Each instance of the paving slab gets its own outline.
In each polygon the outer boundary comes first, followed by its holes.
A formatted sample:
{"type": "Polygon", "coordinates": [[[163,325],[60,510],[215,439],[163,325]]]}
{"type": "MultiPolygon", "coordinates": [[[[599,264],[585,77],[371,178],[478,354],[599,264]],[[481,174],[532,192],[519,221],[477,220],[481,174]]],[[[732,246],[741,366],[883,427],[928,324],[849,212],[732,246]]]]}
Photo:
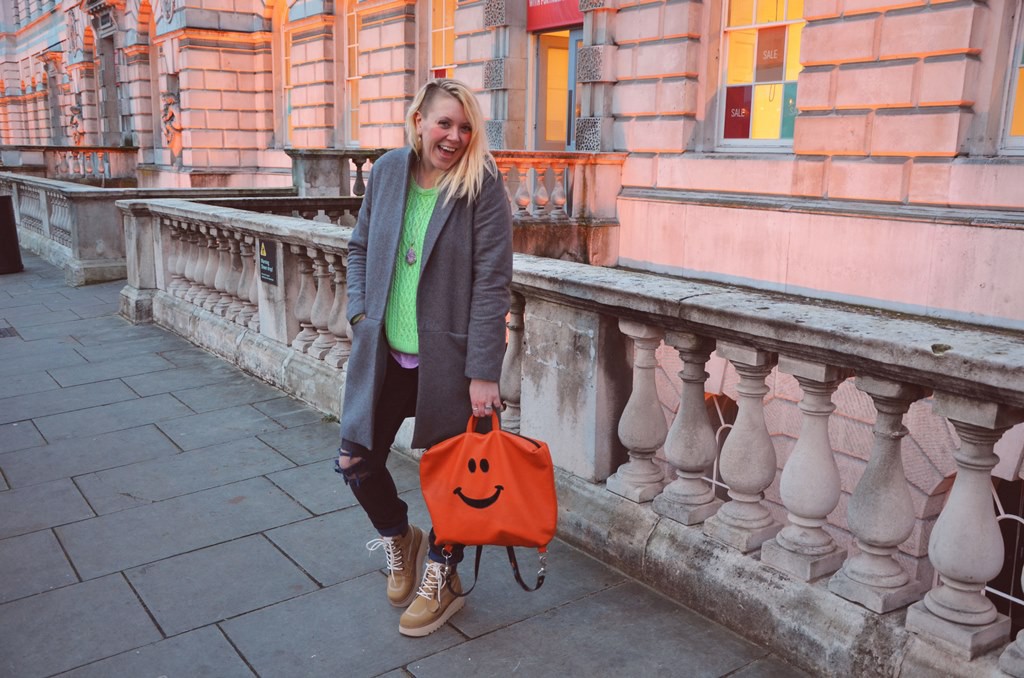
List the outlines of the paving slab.
{"type": "Polygon", "coordinates": [[[4,297],[0,299],[0,310],[4,310],[14,308],[42,304],[46,304],[51,301],[59,303],[68,299],[62,296],[58,291],[52,291],[40,292],[36,295],[28,297],[21,295],[12,295],[7,292],[5,287],[4,292],[4,297]]]}
{"type": "Polygon", "coordinates": [[[206,447],[225,442],[281,430],[281,426],[252,407],[246,405],[237,407],[184,417],[159,423],[161,430],[182,449],[188,450],[206,447]]]}
{"type": "Polygon", "coordinates": [[[74,313],[81,318],[89,318],[114,315],[119,312],[119,302],[100,301],[94,304],[78,305],[73,306],[74,313]]]}
{"type": "Polygon", "coordinates": [[[46,371],[39,371],[10,375],[0,379],[0,399],[59,389],[59,385],[46,371]]]}
{"type": "Polygon", "coordinates": [[[44,437],[51,441],[76,436],[96,435],[189,416],[193,414],[191,410],[169,395],[159,395],[146,398],[140,398],[43,417],[36,418],[35,423],[44,437]]]}
{"type": "Polygon", "coordinates": [[[121,574],[116,574],[0,605],[0,675],[22,678],[32,678],[52,675],[159,640],[161,636],[121,574]]]}
{"type": "Polygon", "coordinates": [[[86,364],[87,360],[81,355],[67,342],[63,342],[55,346],[53,342],[37,345],[33,342],[16,342],[11,338],[0,340],[0,378],[6,378],[15,375],[33,372],[39,372],[58,367],[86,364]]]}
{"type": "Polygon", "coordinates": [[[82,579],[89,579],[120,570],[153,562],[225,541],[238,538],[307,518],[309,514],[268,481],[261,477],[106,515],[59,528],[55,531],[82,579]]]}
{"type": "Polygon", "coordinates": [[[2,469],[0,469],[0,491],[5,491],[10,489],[8,484],[6,480],[2,474],[2,469]]]}
{"type": "Polygon", "coordinates": [[[26,336],[26,333],[31,334],[28,329],[42,326],[81,320],[80,316],[70,309],[61,311],[52,311],[42,306],[30,306],[17,309],[8,309],[1,314],[11,325],[15,327],[20,335],[26,336]],[[34,309],[34,312],[30,312],[26,309],[34,309]]]}
{"type": "MultiPolygon", "coordinates": [[[[318,515],[355,505],[356,501],[350,489],[345,484],[341,476],[334,472],[334,454],[330,459],[270,474],[268,478],[313,513],[318,515]]],[[[389,466],[397,488],[400,493],[419,486],[418,466],[396,454],[389,457],[389,466]]]]}
{"type": "Polygon", "coordinates": [[[254,403],[254,407],[273,419],[285,428],[289,428],[325,421],[325,414],[316,409],[286,396],[270,400],[254,403]]]}
{"type": "Polygon", "coordinates": [[[174,368],[173,364],[159,356],[154,354],[139,354],[114,360],[77,366],[54,369],[49,371],[50,376],[64,387],[150,373],[155,373],[174,368]]]}
{"type": "Polygon", "coordinates": [[[70,478],[51,482],[7,490],[0,494],[0,516],[4,516],[0,523],[0,539],[36,531],[89,518],[94,514],[70,478]]]}
{"type": "MultiPolygon", "coordinates": [[[[46,442],[31,421],[24,421],[0,425],[0,455],[12,451],[44,445],[46,442]]],[[[0,470],[4,463],[0,460],[0,470]]]]}
{"type": "Polygon", "coordinates": [[[398,620],[402,610],[390,606],[385,597],[382,578],[374,573],[229,620],[220,624],[225,633],[260,676],[302,676],[306,678],[324,678],[376,676],[457,644],[463,638],[448,625],[424,638],[405,638],[398,633],[398,620]]]}
{"type": "Polygon", "coordinates": [[[730,678],[811,678],[808,674],[772,656],[756,661],[734,673],[730,674],[730,678]]]}
{"type": "MultiPolygon", "coordinates": [[[[514,673],[534,677],[562,677],[568,675],[625,676],[678,675],[683,666],[687,677],[715,677],[724,676],[766,655],[766,651],[751,644],[725,629],[636,583],[630,582],[603,591],[409,664],[405,667],[415,678],[508,675],[514,673]]],[[[481,604],[471,598],[466,607],[481,604]]]]}
{"type": "MultiPolygon", "coordinates": [[[[369,553],[364,544],[378,536],[362,509],[356,505],[347,509],[295,523],[268,531],[266,535],[294,561],[319,583],[328,586],[353,579],[367,573],[380,571],[385,563],[380,551],[369,553]]],[[[429,515],[418,489],[400,495],[408,505],[410,522],[427,530],[430,522],[429,515]]]]}
{"type": "Polygon", "coordinates": [[[133,325],[120,316],[104,316],[95,318],[81,320],[80,323],[90,323],[87,329],[71,334],[84,346],[93,347],[103,345],[115,346],[132,343],[146,339],[162,339],[170,336],[174,336],[158,325],[150,324],[133,325]]]}
{"type": "Polygon", "coordinates": [[[107,381],[66,388],[51,392],[44,392],[11,397],[0,400],[0,424],[36,418],[124,401],[138,398],[124,383],[116,380],[107,381]]]}
{"type": "Polygon", "coordinates": [[[118,317],[108,317],[81,319],[77,319],[37,326],[26,327],[18,333],[27,341],[64,336],[72,336],[77,338],[86,337],[104,331],[126,332],[133,326],[118,317]]]}
{"type": "MultiPolygon", "coordinates": [[[[82,345],[71,337],[64,337],[45,339],[28,342],[17,336],[13,337],[5,337],[0,340],[0,359],[8,359],[18,357],[48,355],[52,352],[67,349],[73,349],[82,345]]],[[[45,366],[38,371],[46,370],[45,366]]],[[[75,356],[81,357],[76,351],[75,356]]],[[[60,367],[58,363],[53,367],[60,367]]]]}
{"type": "Polygon", "coordinates": [[[124,677],[198,678],[253,678],[254,675],[217,627],[207,627],[148,645],[68,672],[59,674],[59,678],[101,678],[124,677]]]}
{"type": "Polygon", "coordinates": [[[195,367],[217,368],[226,365],[231,365],[227,361],[204,350],[191,344],[186,344],[185,348],[178,348],[160,352],[160,355],[180,368],[195,367]]]}
{"type": "Polygon", "coordinates": [[[262,434],[258,437],[299,465],[336,458],[340,441],[339,424],[331,422],[320,422],[269,433],[262,434]]]}
{"type": "Polygon", "coordinates": [[[47,529],[31,533],[0,540],[0,603],[6,602],[76,583],[78,580],[53,533],[47,529]]]}
{"type": "Polygon", "coordinates": [[[292,467],[292,463],[269,447],[255,439],[243,439],[224,444],[87,474],[76,478],[77,485],[97,514],[103,514],[143,505],[259,476],[282,469],[292,467]]]}
{"type": "Polygon", "coordinates": [[[126,575],[165,634],[171,636],[230,618],[316,590],[318,586],[266,539],[258,535],[210,547],[127,571],[126,575]]]}
{"type": "Polygon", "coordinates": [[[173,395],[196,412],[208,412],[240,405],[245,405],[279,398],[283,395],[280,390],[261,382],[234,369],[230,377],[219,382],[199,387],[173,391],[173,395]]]}
{"type": "MultiPolygon", "coordinates": [[[[174,367],[158,374],[147,374],[128,377],[123,380],[126,384],[141,396],[146,396],[181,391],[233,379],[240,378],[239,369],[221,360],[219,364],[190,367],[174,367]]],[[[161,359],[165,359],[164,354],[160,354],[161,359]]]]}
{"type": "Polygon", "coordinates": [[[85,345],[76,350],[82,357],[91,362],[98,362],[118,359],[142,353],[160,353],[166,351],[179,349],[190,344],[176,335],[165,333],[166,334],[135,339],[130,336],[126,336],[124,341],[85,345]]]}
{"type": "MultiPolygon", "coordinates": [[[[155,458],[178,454],[180,450],[153,424],[99,435],[65,438],[41,447],[35,447],[0,455],[0,468],[15,487],[77,476],[82,474],[155,458]]],[[[20,422],[17,426],[29,426],[33,428],[31,422],[20,422]]],[[[0,442],[4,437],[3,427],[0,427],[0,442]]]]}

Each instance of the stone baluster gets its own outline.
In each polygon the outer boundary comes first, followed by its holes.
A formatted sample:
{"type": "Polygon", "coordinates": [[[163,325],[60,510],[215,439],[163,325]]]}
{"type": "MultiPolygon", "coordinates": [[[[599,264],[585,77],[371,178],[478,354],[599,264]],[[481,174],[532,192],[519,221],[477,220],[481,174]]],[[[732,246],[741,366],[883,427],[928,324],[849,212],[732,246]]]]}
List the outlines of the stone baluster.
{"type": "Polygon", "coordinates": [[[238,252],[241,263],[241,268],[236,295],[239,303],[237,309],[233,308],[229,310],[228,318],[240,325],[245,326],[252,316],[254,308],[249,297],[254,268],[252,237],[238,233],[238,252]]]}
{"type": "Polygon", "coordinates": [[[764,492],[776,477],[776,453],[764,419],[763,397],[770,391],[765,382],[777,359],[775,354],[747,346],[718,342],[717,354],[731,362],[740,378],[736,388],[739,396],[737,419],[722,448],[719,467],[723,481],[728,485],[730,500],[723,504],[715,515],[705,521],[703,531],[709,536],[744,553],[756,550],[766,541],[774,537],[782,527],[773,517],[763,501],[764,492]]]}
{"type": "Polygon", "coordinates": [[[655,512],[686,525],[702,523],[716,512],[723,502],[715,497],[714,488],[704,477],[718,455],[718,446],[714,429],[706,409],[704,388],[708,375],[704,368],[716,346],[713,339],[688,333],[670,332],[666,335],[666,342],[678,351],[684,367],[678,374],[682,382],[679,406],[665,441],[664,450],[666,458],[675,469],[675,478],[654,501],[652,506],[655,512]]]}
{"type": "Polygon", "coordinates": [[[216,254],[211,253],[215,267],[210,287],[213,291],[203,304],[204,309],[214,312],[219,308],[226,308],[229,302],[224,302],[226,286],[224,279],[226,272],[229,267],[228,248],[227,242],[232,236],[223,229],[217,229],[215,233],[216,237],[216,254]]]}
{"type": "Polygon", "coordinates": [[[1011,623],[1009,618],[997,612],[992,601],[983,595],[985,585],[1003,569],[1004,545],[993,507],[991,471],[999,461],[993,450],[995,444],[1010,427],[1024,420],[1024,410],[936,391],[933,411],[951,422],[961,440],[960,448],[954,452],[957,472],[946,503],[935,524],[929,539],[929,558],[939,576],[939,584],[908,610],[906,621],[907,628],[927,637],[948,651],[969,659],[1005,643],[1009,638],[1011,623]]]}
{"type": "Polygon", "coordinates": [[[513,204],[513,196],[510,190],[510,173],[512,166],[507,164],[498,166],[503,181],[503,185],[505,189],[506,196],[511,207],[513,204]]]}
{"type": "Polygon", "coordinates": [[[245,242],[253,244],[253,270],[250,285],[247,296],[251,310],[251,315],[248,320],[247,327],[259,333],[260,329],[259,300],[260,284],[259,259],[259,251],[258,242],[255,237],[251,238],[247,237],[245,242]]]}
{"type": "Polygon", "coordinates": [[[553,218],[564,218],[568,217],[566,207],[567,201],[567,197],[565,188],[564,177],[566,170],[566,166],[553,166],[554,174],[554,185],[551,194],[551,199],[552,209],[549,215],[553,218]]]}
{"type": "Polygon", "coordinates": [[[914,581],[895,559],[897,547],[907,539],[913,531],[915,520],[914,510],[901,456],[901,440],[908,434],[902,420],[912,403],[928,394],[927,390],[917,386],[869,376],[857,376],[856,387],[871,397],[877,412],[871,457],[850,500],[848,508],[848,523],[858,548],[829,582],[829,591],[878,613],[884,613],[908,605],[921,597],[928,585],[914,581]]]}
{"type": "Polygon", "coordinates": [[[161,218],[161,227],[166,228],[169,242],[166,270],[168,274],[165,284],[165,291],[173,296],[183,283],[182,269],[185,257],[185,246],[183,238],[183,232],[177,223],[165,218],[161,218]]]}
{"type": "Polygon", "coordinates": [[[529,207],[532,201],[529,188],[529,172],[526,166],[521,167],[517,166],[518,186],[513,199],[514,203],[514,218],[520,218],[529,216],[529,207]]]}
{"type": "Polygon", "coordinates": [[[210,310],[222,317],[226,316],[227,311],[234,299],[234,292],[237,282],[233,283],[231,246],[235,243],[234,233],[220,229],[219,234],[218,257],[218,269],[214,285],[220,294],[215,304],[210,310]]]}
{"type": "Polygon", "coordinates": [[[618,430],[619,439],[628,450],[630,459],[607,479],[607,490],[638,503],[650,501],[662,491],[664,476],[661,470],[653,461],[654,455],[664,442],[667,434],[667,426],[657,394],[654,371],[657,365],[655,353],[663,336],[663,330],[620,318],[619,325],[620,331],[632,339],[634,346],[634,359],[632,391],[619,421],[618,430]]]}
{"type": "Polygon", "coordinates": [[[546,209],[550,199],[546,184],[547,172],[548,167],[544,165],[534,167],[534,174],[535,188],[533,198],[534,207],[533,212],[533,216],[542,217],[546,215],[546,209]]]}
{"type": "Polygon", "coordinates": [[[216,239],[211,235],[212,229],[201,225],[199,229],[201,236],[199,244],[201,250],[200,257],[197,262],[196,273],[197,290],[191,302],[198,306],[202,306],[211,293],[211,288],[207,283],[208,275],[211,283],[215,270],[211,263],[215,261],[216,239]]]}
{"type": "Polygon", "coordinates": [[[185,278],[188,283],[188,287],[183,287],[176,296],[180,297],[191,303],[200,286],[197,280],[197,268],[201,254],[199,245],[201,238],[194,226],[190,228],[186,227],[185,232],[188,248],[188,255],[185,268],[185,278]]]}
{"type": "Polygon", "coordinates": [[[519,433],[521,421],[522,368],[523,356],[525,298],[520,293],[511,293],[509,320],[507,324],[508,332],[508,343],[503,360],[500,385],[500,392],[506,408],[502,416],[502,428],[519,433]]]}
{"type": "Polygon", "coordinates": [[[311,311],[315,297],[315,286],[312,261],[305,255],[305,248],[291,244],[290,249],[295,256],[300,286],[297,296],[294,302],[294,314],[300,325],[301,329],[290,345],[296,350],[304,353],[308,351],[318,334],[311,321],[311,311]]]}
{"type": "Polygon", "coordinates": [[[350,330],[347,315],[347,273],[345,256],[341,254],[325,253],[326,260],[334,269],[334,300],[329,317],[328,328],[334,337],[335,341],[329,352],[324,358],[325,363],[339,370],[347,360],[350,354],[351,344],[348,338],[350,330]]]}
{"type": "Polygon", "coordinates": [[[847,375],[845,371],[834,366],[784,356],[779,358],[779,371],[794,375],[803,390],[803,396],[799,404],[802,415],[801,432],[781,475],[780,492],[790,521],[775,538],[762,544],[761,561],[805,581],[810,581],[835,572],[845,560],[846,554],[823,528],[827,523],[828,516],[838,504],[841,493],[840,475],[829,438],[829,419],[835,408],[831,397],[847,375]]]}
{"type": "Polygon", "coordinates": [[[356,168],[356,175],[353,188],[355,196],[362,197],[365,193],[365,188],[366,188],[363,176],[363,165],[367,162],[367,158],[363,157],[352,158],[352,161],[356,168]]]}
{"type": "Polygon", "coordinates": [[[329,329],[330,314],[334,304],[335,294],[332,287],[332,275],[324,253],[313,248],[309,248],[308,253],[313,262],[316,285],[316,292],[310,313],[310,320],[318,335],[308,350],[308,354],[320,360],[324,359],[336,342],[336,338],[329,329]]]}
{"type": "Polygon", "coordinates": [[[233,321],[241,309],[243,302],[239,294],[239,288],[242,277],[243,264],[240,252],[241,233],[236,232],[230,235],[228,240],[229,254],[228,271],[225,277],[226,295],[228,300],[225,306],[223,315],[227,321],[233,321]]]}

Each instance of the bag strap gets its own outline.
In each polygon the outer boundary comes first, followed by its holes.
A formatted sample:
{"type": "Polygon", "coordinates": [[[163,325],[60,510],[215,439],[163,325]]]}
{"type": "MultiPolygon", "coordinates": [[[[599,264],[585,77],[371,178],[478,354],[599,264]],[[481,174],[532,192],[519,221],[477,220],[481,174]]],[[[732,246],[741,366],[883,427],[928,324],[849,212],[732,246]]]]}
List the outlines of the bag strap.
{"type": "MultiPolygon", "coordinates": [[[[539,590],[543,584],[546,576],[547,553],[546,548],[538,549],[539,568],[536,585],[531,588],[522,578],[513,546],[506,546],[508,557],[516,581],[526,592],[533,592],[539,590]]],[[[458,597],[468,596],[478,583],[483,546],[476,545],[475,549],[474,568],[474,578],[473,585],[463,592],[454,594],[458,597]]]]}

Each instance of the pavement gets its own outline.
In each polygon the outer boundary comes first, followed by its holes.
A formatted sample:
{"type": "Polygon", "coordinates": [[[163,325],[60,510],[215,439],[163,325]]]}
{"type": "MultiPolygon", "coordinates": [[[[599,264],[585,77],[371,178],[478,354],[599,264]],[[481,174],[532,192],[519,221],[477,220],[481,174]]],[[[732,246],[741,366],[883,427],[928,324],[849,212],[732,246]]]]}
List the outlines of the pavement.
{"type": "MultiPolygon", "coordinates": [[[[307,406],[155,325],[132,326],[116,314],[123,281],[73,288],[65,286],[63,272],[24,251],[25,271],[0,276],[0,677],[146,677],[481,676],[691,676],[759,678],[805,676],[767,651],[558,540],[551,545],[547,580],[540,592],[525,593],[516,585],[501,549],[485,550],[480,584],[451,623],[424,639],[404,638],[397,631],[400,612],[385,601],[381,551],[369,554],[363,546],[376,535],[352,495],[331,470],[338,432],[335,419],[307,406]]],[[[428,525],[414,461],[395,453],[389,463],[416,524],[428,525]]],[[[463,581],[473,577],[464,565],[463,581]]]]}

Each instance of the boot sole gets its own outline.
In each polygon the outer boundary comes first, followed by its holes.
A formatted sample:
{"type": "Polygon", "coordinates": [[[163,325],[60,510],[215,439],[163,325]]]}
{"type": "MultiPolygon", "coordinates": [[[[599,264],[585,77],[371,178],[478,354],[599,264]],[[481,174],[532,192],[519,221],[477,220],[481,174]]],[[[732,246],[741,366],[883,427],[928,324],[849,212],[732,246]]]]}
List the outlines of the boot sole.
{"type": "Polygon", "coordinates": [[[463,608],[465,603],[465,598],[459,597],[453,600],[437,620],[425,626],[413,628],[405,627],[400,624],[399,629],[400,634],[411,637],[424,637],[434,632],[444,626],[452,616],[463,608]]]}
{"type": "MultiPolygon", "coordinates": [[[[420,544],[416,552],[414,566],[411,571],[415,573],[422,572],[428,549],[428,539],[426,533],[420,530],[420,544]]],[[[418,582],[414,582],[414,584],[408,595],[403,600],[395,601],[388,599],[390,603],[393,607],[408,607],[415,598],[418,588],[418,582]]]]}

